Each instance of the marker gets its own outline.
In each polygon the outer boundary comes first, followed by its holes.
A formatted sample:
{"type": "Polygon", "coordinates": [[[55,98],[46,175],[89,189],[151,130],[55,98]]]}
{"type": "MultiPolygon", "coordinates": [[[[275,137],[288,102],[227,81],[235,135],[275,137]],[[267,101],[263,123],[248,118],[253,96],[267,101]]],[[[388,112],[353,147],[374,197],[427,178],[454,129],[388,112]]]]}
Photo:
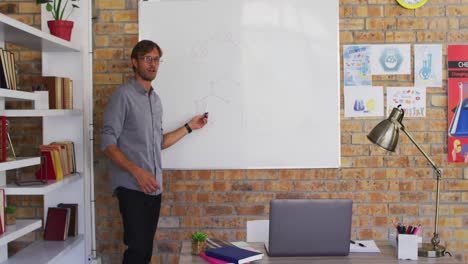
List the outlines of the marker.
{"type": "Polygon", "coordinates": [[[205,112],[203,115],[204,118],[208,118],[208,112],[205,112]]]}
{"type": "MultiPolygon", "coordinates": [[[[360,247],[367,247],[365,245],[361,243],[357,243],[360,247]]],[[[356,242],[354,240],[350,240],[350,243],[355,244],[356,244],[356,242]]]]}
{"type": "Polygon", "coordinates": [[[410,224],[407,229],[406,234],[412,234],[412,232],[413,228],[410,224]]]}

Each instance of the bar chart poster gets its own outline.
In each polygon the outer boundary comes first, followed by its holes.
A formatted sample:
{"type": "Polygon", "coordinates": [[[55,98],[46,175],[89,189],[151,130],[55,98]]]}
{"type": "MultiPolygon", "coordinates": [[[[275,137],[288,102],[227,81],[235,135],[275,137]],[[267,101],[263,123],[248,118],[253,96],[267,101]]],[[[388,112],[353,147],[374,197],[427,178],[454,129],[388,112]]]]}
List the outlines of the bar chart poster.
{"type": "Polygon", "coordinates": [[[449,45],[447,57],[448,57],[448,130],[448,162],[463,162],[468,163],[468,45],[449,45]]]}

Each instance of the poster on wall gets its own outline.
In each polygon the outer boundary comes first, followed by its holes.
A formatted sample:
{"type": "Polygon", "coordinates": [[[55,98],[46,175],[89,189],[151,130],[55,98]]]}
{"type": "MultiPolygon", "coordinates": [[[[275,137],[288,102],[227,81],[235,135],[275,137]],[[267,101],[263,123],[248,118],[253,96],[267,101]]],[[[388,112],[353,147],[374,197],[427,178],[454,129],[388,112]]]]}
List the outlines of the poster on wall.
{"type": "Polygon", "coordinates": [[[371,85],[372,81],[372,77],[370,69],[370,46],[366,45],[345,45],[343,49],[344,78],[344,85],[348,86],[371,85]]]}
{"type": "Polygon", "coordinates": [[[442,87],[442,44],[420,44],[418,45],[414,45],[414,72],[415,86],[420,87],[442,87]]]}
{"type": "Polygon", "coordinates": [[[448,162],[463,162],[468,163],[468,45],[448,45],[448,52],[447,56],[448,64],[448,146],[448,162]]]}
{"type": "Polygon", "coordinates": [[[383,87],[371,86],[345,86],[344,89],[345,111],[345,117],[359,117],[380,116],[384,116],[384,104],[383,87]]]}
{"type": "Polygon", "coordinates": [[[387,114],[391,113],[392,109],[400,104],[404,112],[405,117],[426,117],[426,87],[387,87],[387,114]]]}
{"type": "Polygon", "coordinates": [[[411,74],[411,44],[389,44],[387,45],[371,45],[371,71],[373,75],[390,75],[407,74],[411,74]]]}

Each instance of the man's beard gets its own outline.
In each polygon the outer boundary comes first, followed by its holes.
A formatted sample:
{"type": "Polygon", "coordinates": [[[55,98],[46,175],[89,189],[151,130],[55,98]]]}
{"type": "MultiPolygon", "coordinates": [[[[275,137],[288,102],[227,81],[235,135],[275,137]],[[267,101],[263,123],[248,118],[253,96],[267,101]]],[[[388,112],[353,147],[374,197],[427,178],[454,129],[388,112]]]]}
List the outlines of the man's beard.
{"type": "Polygon", "coordinates": [[[138,74],[143,80],[151,82],[152,81],[155,79],[156,75],[154,77],[148,74],[147,73],[140,70],[139,69],[138,74]]]}

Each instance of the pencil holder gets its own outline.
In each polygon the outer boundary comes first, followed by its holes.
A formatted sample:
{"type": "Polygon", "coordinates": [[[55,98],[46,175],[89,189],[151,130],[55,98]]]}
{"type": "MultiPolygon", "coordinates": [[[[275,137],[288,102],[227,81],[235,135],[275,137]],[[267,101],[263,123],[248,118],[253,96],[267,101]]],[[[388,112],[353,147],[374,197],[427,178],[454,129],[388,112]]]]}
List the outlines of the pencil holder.
{"type": "Polygon", "coordinates": [[[399,234],[397,238],[398,252],[398,259],[407,260],[417,260],[418,258],[418,236],[414,235],[404,234],[399,234]]]}

